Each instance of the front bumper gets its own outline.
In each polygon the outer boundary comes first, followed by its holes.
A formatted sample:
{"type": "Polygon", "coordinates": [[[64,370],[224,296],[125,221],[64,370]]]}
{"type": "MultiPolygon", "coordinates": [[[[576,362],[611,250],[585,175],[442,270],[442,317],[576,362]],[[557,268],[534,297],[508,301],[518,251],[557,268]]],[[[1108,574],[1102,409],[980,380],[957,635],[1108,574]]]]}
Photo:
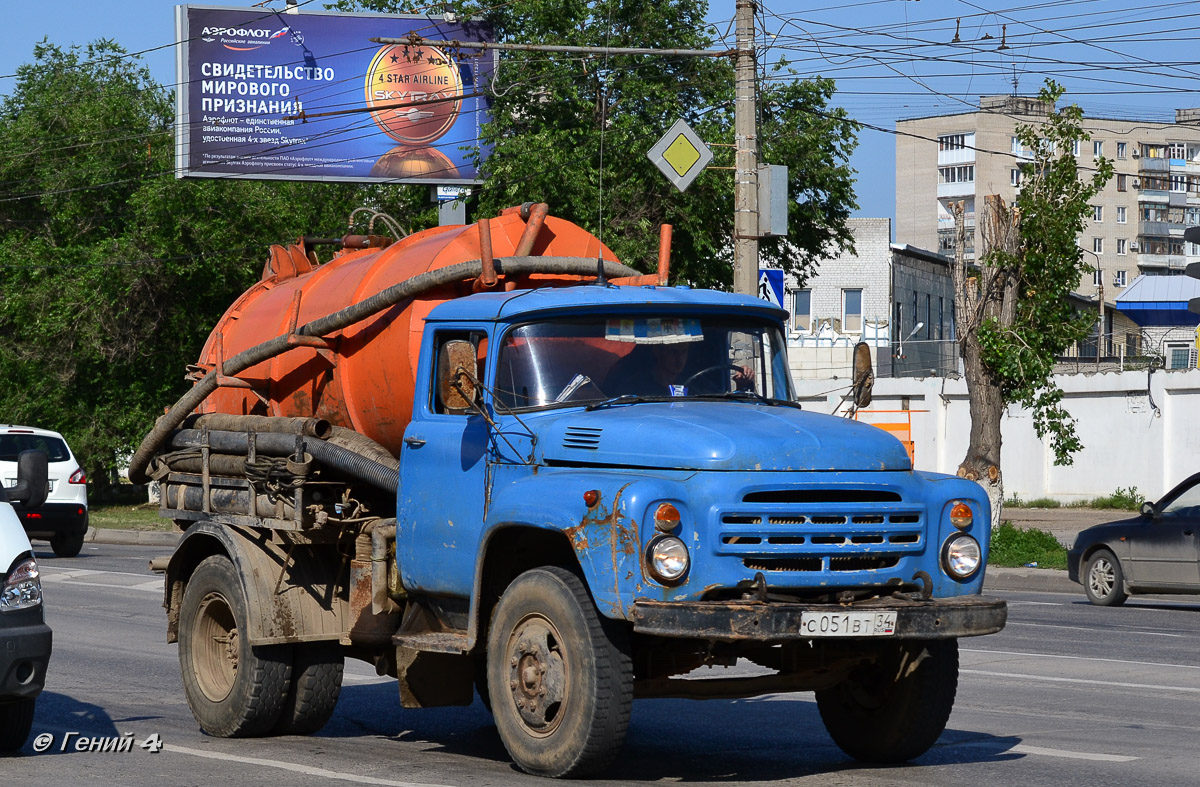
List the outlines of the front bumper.
{"type": "Polygon", "coordinates": [[[45,624],[41,608],[0,613],[0,700],[36,697],[43,689],[52,647],[52,635],[50,627],[45,624]]]}
{"type": "Polygon", "coordinates": [[[88,527],[88,510],[86,505],[78,503],[47,503],[36,509],[29,510],[13,505],[15,510],[26,532],[29,537],[47,539],[59,535],[76,535],[86,532],[88,527]]]}
{"type": "Polygon", "coordinates": [[[983,596],[963,596],[943,599],[914,600],[891,597],[841,605],[751,601],[677,602],[635,601],[633,612],[634,632],[665,637],[737,642],[753,641],[774,642],[822,638],[801,632],[801,617],[806,613],[833,612],[897,612],[895,634],[873,637],[869,639],[943,639],[984,635],[999,632],[1006,622],[1007,610],[1005,601],[983,596]]]}

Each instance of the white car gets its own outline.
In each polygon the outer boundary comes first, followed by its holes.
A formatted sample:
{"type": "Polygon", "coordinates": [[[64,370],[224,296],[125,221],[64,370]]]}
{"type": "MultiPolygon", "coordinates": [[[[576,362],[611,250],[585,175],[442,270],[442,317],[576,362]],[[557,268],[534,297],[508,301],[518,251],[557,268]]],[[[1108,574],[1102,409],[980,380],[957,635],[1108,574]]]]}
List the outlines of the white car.
{"type": "Polygon", "coordinates": [[[12,504],[18,502],[29,510],[36,510],[46,487],[46,465],[44,457],[35,452],[29,452],[20,459],[20,482],[11,489],[0,489],[0,752],[10,752],[22,748],[32,727],[36,699],[43,689],[52,646],[52,632],[45,623],[39,570],[30,545],[12,504]]]}
{"type": "Polygon", "coordinates": [[[49,540],[54,553],[60,557],[75,557],[81,550],[88,527],[88,509],[86,475],[61,435],[54,431],[32,427],[0,424],[0,478],[7,489],[13,487],[17,481],[17,457],[22,451],[33,450],[44,452],[48,459],[48,492],[46,502],[39,510],[27,510],[19,504],[14,507],[28,537],[49,540]]]}

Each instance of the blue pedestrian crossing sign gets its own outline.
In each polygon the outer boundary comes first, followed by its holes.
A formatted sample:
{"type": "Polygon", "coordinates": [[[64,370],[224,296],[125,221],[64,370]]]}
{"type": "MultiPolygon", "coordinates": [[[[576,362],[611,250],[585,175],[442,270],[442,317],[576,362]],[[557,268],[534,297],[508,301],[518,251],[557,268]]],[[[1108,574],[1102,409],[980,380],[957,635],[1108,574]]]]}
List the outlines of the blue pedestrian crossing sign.
{"type": "Polygon", "coordinates": [[[758,283],[758,297],[780,308],[784,308],[784,274],[783,270],[760,269],[758,283]]]}

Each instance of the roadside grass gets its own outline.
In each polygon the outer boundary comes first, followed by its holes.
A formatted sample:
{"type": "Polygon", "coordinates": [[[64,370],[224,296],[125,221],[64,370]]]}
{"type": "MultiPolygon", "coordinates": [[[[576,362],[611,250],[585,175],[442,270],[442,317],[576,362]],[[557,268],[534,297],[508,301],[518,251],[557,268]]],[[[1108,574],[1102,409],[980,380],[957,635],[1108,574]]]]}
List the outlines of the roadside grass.
{"type": "Polygon", "coordinates": [[[1067,550],[1051,533],[1034,528],[1019,528],[1006,521],[992,533],[988,564],[1000,567],[1023,567],[1036,562],[1037,568],[1060,569],[1067,569],[1067,550]]]}
{"type": "Polygon", "coordinates": [[[1119,510],[1138,511],[1145,499],[1138,491],[1136,487],[1117,488],[1114,493],[1102,497],[1065,504],[1049,498],[1039,498],[1026,501],[1015,495],[1005,500],[1004,507],[1042,509],[1069,508],[1087,508],[1107,510],[1119,510]]]}
{"type": "Polygon", "coordinates": [[[158,505],[144,503],[137,505],[106,503],[89,506],[89,524],[97,528],[108,529],[118,529],[142,531],[155,531],[172,532],[175,528],[173,521],[158,517],[158,505]]]}

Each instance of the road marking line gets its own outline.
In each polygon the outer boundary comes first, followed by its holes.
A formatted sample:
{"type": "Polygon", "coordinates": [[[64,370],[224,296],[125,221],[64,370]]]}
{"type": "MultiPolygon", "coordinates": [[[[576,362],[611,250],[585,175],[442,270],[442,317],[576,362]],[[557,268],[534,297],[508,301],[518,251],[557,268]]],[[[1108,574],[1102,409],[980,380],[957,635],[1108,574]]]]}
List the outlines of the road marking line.
{"type": "Polygon", "coordinates": [[[1063,758],[1095,761],[1116,762],[1126,762],[1137,761],[1140,757],[1122,755],[1102,754],[1061,750],[1018,744],[1007,750],[1015,753],[1032,754],[1063,758]]]}
{"type": "Polygon", "coordinates": [[[969,674],[1005,678],[1016,678],[1028,680],[1114,687],[1138,689],[1149,689],[1173,692],[1192,693],[1200,694],[1200,688],[1133,683],[1051,676],[1043,676],[1028,674],[996,672],[966,669],[960,670],[960,674],[969,674]]]}
{"type": "MultiPolygon", "coordinates": [[[[1055,624],[1049,624],[1026,622],[1019,622],[1007,621],[1005,627],[1018,626],[1024,626],[1048,628],[1074,630],[1095,632],[1098,630],[1094,627],[1074,626],[1055,624]]],[[[1191,635],[1147,631],[1143,629],[1133,628],[1122,629],[1124,632],[1148,636],[1157,636],[1177,638],[1184,638],[1191,635]]],[[[1116,629],[1110,629],[1111,632],[1116,629]]]]}
{"type": "Polygon", "coordinates": [[[1006,651],[1002,650],[968,649],[964,648],[960,652],[993,655],[1007,655],[1037,658],[1073,660],[1095,661],[1109,663],[1182,669],[1200,670],[1200,666],[1166,663],[1150,662],[1078,656],[1006,651]]]}
{"type": "Polygon", "coordinates": [[[158,592],[164,589],[164,579],[155,579],[137,585],[127,586],[129,589],[142,590],[152,590],[158,592]]]}
{"type": "Polygon", "coordinates": [[[444,787],[433,784],[391,780],[335,771],[288,762],[248,757],[194,749],[166,743],[164,750],[198,757],[249,765],[270,767],[301,774],[362,784],[383,785],[387,787],[444,787]]]}
{"type": "Polygon", "coordinates": [[[1050,602],[1028,601],[1009,601],[1006,603],[1010,606],[1032,605],[1049,606],[1063,606],[1063,602],[1050,602]]]}
{"type": "Polygon", "coordinates": [[[127,589],[137,590],[141,592],[152,592],[161,593],[163,589],[162,582],[157,582],[154,587],[134,586],[101,582],[73,581],[66,581],[57,578],[46,584],[57,585],[72,586],[93,587],[124,590],[127,589]]]}
{"type": "Polygon", "coordinates": [[[354,675],[347,673],[343,673],[343,682],[349,682],[367,684],[378,684],[392,682],[394,679],[387,676],[369,675],[354,675]]]}

